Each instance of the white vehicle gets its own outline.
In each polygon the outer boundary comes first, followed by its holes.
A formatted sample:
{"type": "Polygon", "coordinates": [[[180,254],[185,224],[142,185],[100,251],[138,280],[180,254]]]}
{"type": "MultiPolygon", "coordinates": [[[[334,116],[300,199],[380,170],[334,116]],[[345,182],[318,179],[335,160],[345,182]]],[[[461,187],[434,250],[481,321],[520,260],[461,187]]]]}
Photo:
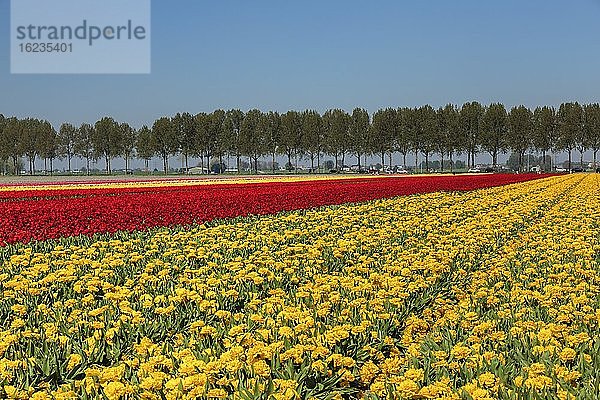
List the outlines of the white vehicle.
{"type": "Polygon", "coordinates": [[[482,171],[479,168],[475,167],[476,168],[471,168],[467,171],[470,173],[479,173],[482,171]]]}

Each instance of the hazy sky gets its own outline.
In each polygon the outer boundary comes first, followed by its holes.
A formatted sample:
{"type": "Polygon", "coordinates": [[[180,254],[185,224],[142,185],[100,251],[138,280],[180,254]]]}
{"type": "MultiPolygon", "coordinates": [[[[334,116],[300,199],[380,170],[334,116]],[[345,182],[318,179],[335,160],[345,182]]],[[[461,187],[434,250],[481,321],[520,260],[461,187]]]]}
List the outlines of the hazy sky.
{"type": "Polygon", "coordinates": [[[371,111],[387,106],[417,106],[428,103],[434,106],[476,100],[485,103],[500,101],[508,106],[523,104],[532,107],[543,104],[556,105],[564,101],[596,102],[600,93],[600,0],[562,1],[537,0],[492,2],[477,0],[443,1],[355,1],[351,0],[303,1],[259,0],[253,1],[153,0],[152,5],[152,73],[148,75],[11,75],[9,63],[9,0],[0,0],[0,85],[0,114],[46,118],[56,125],[62,122],[93,122],[106,114],[139,127],[162,115],[170,115],[180,111],[198,112],[224,108],[278,110],[314,108],[321,112],[334,106],[349,110],[359,105],[371,111]]]}

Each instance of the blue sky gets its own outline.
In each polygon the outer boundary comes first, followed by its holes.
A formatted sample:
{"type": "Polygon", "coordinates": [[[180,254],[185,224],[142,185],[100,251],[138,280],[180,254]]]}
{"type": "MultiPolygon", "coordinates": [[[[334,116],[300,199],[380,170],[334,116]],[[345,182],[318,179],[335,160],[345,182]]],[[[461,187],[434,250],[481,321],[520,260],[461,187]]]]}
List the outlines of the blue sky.
{"type": "Polygon", "coordinates": [[[427,103],[434,106],[476,100],[486,104],[498,101],[508,106],[523,104],[532,107],[545,104],[556,105],[564,101],[597,102],[600,89],[600,0],[561,1],[541,0],[491,2],[478,0],[444,1],[356,1],[352,0],[306,1],[257,0],[253,1],[152,0],[152,73],[148,75],[11,75],[9,55],[9,0],[0,0],[0,105],[1,114],[45,118],[57,126],[62,122],[93,122],[106,114],[139,126],[163,115],[171,115],[179,111],[200,112],[223,108],[278,110],[313,108],[322,112],[329,108],[338,107],[348,110],[360,105],[372,112],[385,106],[417,106],[427,103]]]}

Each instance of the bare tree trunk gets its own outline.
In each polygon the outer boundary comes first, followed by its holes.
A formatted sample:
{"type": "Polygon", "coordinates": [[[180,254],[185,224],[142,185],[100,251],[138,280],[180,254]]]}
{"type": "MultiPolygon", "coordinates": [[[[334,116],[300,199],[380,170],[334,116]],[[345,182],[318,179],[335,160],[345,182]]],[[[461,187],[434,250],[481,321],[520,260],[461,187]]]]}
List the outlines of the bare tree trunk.
{"type": "Polygon", "coordinates": [[[544,150],[542,150],[542,163],[541,170],[542,172],[546,172],[546,158],[545,160],[546,155],[546,151],[544,150]]]}
{"type": "Polygon", "coordinates": [[[522,172],[523,168],[523,156],[521,152],[519,152],[519,172],[522,172]]]}
{"type": "Polygon", "coordinates": [[[418,162],[418,150],[415,150],[415,171],[417,171],[419,167],[418,162]]]}
{"type": "Polygon", "coordinates": [[[289,150],[287,153],[286,151],[288,160],[288,165],[286,165],[286,171],[289,167],[290,170],[292,166],[293,165],[291,161],[292,154],[289,150]]]}
{"type": "Polygon", "coordinates": [[[317,173],[320,173],[320,151],[318,151],[317,154],[317,173]]]}
{"type": "Polygon", "coordinates": [[[295,154],[295,172],[297,175],[298,171],[298,152],[296,149],[295,154]]]}

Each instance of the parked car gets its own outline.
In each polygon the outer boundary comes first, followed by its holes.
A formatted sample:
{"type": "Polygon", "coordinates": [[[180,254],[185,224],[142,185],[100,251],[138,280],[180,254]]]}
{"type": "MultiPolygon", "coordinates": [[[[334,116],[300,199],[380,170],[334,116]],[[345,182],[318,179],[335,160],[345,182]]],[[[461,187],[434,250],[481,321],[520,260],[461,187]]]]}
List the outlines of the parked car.
{"type": "Polygon", "coordinates": [[[398,174],[406,174],[410,173],[404,168],[406,167],[399,165],[397,165],[393,167],[393,173],[398,174]]]}
{"type": "Polygon", "coordinates": [[[479,173],[482,171],[478,168],[471,168],[467,171],[470,173],[479,173]]]}

